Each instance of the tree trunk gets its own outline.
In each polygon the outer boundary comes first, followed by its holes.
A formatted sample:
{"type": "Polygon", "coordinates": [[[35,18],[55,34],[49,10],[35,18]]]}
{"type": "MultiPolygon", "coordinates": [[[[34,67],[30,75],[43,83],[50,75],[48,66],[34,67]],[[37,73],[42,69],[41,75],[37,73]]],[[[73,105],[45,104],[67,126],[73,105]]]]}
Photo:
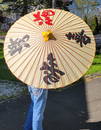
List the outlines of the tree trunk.
{"type": "Polygon", "coordinates": [[[56,0],[52,0],[52,8],[56,8],[56,0]]]}

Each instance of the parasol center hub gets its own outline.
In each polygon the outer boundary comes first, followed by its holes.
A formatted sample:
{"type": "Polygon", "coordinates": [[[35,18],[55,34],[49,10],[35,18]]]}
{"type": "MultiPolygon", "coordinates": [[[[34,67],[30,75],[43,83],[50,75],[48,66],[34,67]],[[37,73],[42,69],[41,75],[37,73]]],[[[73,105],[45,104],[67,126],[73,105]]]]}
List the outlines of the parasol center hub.
{"type": "Polygon", "coordinates": [[[49,30],[45,32],[42,32],[43,37],[45,42],[50,41],[48,40],[54,39],[54,36],[51,30],[49,30]]]}

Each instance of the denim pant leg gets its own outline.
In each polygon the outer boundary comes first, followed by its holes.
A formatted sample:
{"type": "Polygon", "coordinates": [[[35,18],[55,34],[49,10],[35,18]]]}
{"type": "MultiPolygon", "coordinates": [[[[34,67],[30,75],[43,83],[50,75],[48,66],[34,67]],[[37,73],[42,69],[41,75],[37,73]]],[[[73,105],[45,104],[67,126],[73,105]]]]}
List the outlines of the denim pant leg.
{"type": "Polygon", "coordinates": [[[31,106],[30,104],[29,110],[28,112],[26,122],[25,120],[24,130],[42,130],[42,123],[44,111],[46,103],[47,98],[48,90],[43,89],[39,89],[30,87],[28,87],[28,89],[30,93],[32,101],[31,106]]]}
{"type": "Polygon", "coordinates": [[[34,103],[32,99],[32,95],[33,97],[32,93],[32,89],[29,85],[28,87],[28,90],[30,94],[31,98],[31,102],[29,106],[29,107],[26,118],[24,125],[24,130],[32,130],[32,125],[33,111],[34,103]]]}
{"type": "Polygon", "coordinates": [[[24,130],[32,130],[32,123],[33,111],[33,101],[30,105],[28,110],[26,119],[24,125],[24,130]]]}
{"type": "Polygon", "coordinates": [[[34,100],[33,114],[32,123],[32,130],[43,130],[42,125],[43,117],[46,104],[47,98],[48,90],[44,89],[39,89],[35,88],[33,92],[34,97],[33,95],[32,98],[32,100],[34,100]]]}

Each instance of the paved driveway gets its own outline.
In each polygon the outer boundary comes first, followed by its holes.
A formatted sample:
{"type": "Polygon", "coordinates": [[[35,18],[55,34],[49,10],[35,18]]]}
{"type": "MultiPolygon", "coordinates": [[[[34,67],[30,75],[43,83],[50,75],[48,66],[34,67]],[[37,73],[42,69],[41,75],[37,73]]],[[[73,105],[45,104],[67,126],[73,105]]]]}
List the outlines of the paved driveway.
{"type": "MultiPolygon", "coordinates": [[[[98,79],[95,79],[85,82],[85,80],[83,79],[76,84],[69,88],[59,92],[55,91],[49,91],[49,93],[46,107],[45,114],[44,123],[43,121],[44,126],[44,130],[101,130],[101,78],[96,78],[98,79]]],[[[16,99],[13,99],[0,104],[0,130],[22,130],[25,117],[25,114],[28,108],[28,103],[29,105],[30,100],[29,96],[27,96],[21,95],[23,96],[16,99]]]]}

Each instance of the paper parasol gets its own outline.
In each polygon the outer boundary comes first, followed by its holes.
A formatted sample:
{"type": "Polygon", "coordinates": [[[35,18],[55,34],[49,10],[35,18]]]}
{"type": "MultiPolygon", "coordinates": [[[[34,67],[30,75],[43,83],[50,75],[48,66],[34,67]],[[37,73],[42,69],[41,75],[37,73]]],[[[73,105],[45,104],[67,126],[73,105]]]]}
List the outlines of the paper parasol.
{"type": "Polygon", "coordinates": [[[89,27],[82,19],[75,15],[69,12],[57,9],[45,9],[43,10],[39,10],[28,14],[22,17],[14,23],[8,32],[5,40],[4,47],[4,54],[6,62],[12,73],[19,79],[25,83],[29,85],[35,86],[33,87],[50,89],[62,87],[66,86],[76,81],[82,77],[86,72],[91,65],[95,54],[95,41],[91,30],[89,27]]]}

